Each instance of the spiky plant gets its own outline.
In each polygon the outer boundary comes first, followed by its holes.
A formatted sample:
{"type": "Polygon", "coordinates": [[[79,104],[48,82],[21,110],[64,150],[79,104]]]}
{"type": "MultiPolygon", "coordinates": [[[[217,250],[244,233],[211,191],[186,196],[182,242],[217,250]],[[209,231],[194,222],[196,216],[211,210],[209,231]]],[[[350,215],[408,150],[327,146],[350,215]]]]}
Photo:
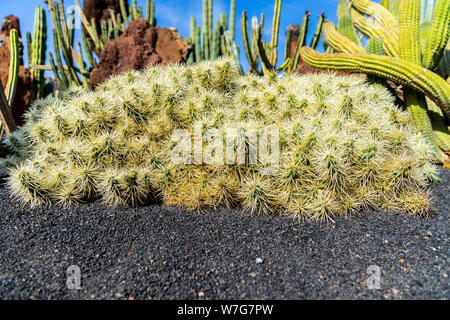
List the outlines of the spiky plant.
{"type": "Polygon", "coordinates": [[[449,73],[448,68],[448,45],[450,34],[450,0],[429,0],[425,11],[425,1],[413,0],[395,0],[385,1],[381,4],[367,0],[341,0],[338,7],[339,24],[337,29],[330,20],[324,25],[326,40],[336,54],[320,54],[309,48],[302,48],[301,54],[304,61],[314,67],[323,69],[365,73],[373,77],[390,80],[403,87],[405,104],[416,126],[435,149],[436,161],[449,161],[450,137],[448,118],[450,111],[450,85],[447,78],[449,73]],[[370,39],[366,48],[362,47],[361,34],[370,39]]]}
{"type": "MultiPolygon", "coordinates": [[[[297,68],[300,62],[300,49],[305,45],[309,27],[310,17],[311,14],[307,11],[302,21],[301,30],[296,43],[292,40],[292,33],[293,31],[291,26],[287,29],[284,59],[283,63],[279,66],[277,65],[278,59],[277,49],[278,45],[280,19],[282,4],[282,0],[275,0],[272,28],[272,37],[270,43],[266,43],[262,38],[264,25],[264,14],[261,14],[259,22],[257,17],[253,17],[251,23],[251,34],[249,37],[248,26],[247,11],[244,10],[241,17],[241,29],[245,52],[250,68],[249,73],[271,76],[273,76],[277,73],[284,72],[289,73],[297,68]],[[291,59],[291,48],[295,44],[294,56],[291,59]],[[260,62],[262,70],[258,71],[260,62]]],[[[310,45],[312,48],[316,49],[322,36],[325,17],[324,12],[322,12],[310,45]]]]}
{"type": "Polygon", "coordinates": [[[68,205],[99,198],[106,204],[135,206],[156,201],[191,209],[239,206],[254,213],[282,213],[301,218],[328,219],[366,208],[389,208],[424,215],[429,211],[429,196],[425,189],[429,181],[437,179],[435,169],[431,162],[436,154],[421,133],[416,133],[407,114],[394,106],[392,95],[383,87],[372,85],[359,76],[310,75],[306,76],[288,75],[282,78],[262,78],[256,75],[241,77],[232,59],[220,59],[214,62],[204,62],[191,67],[181,65],[150,67],[143,72],[131,71],[112,78],[92,92],[73,87],[62,99],[49,98],[37,102],[26,114],[26,125],[6,138],[7,145],[16,155],[4,161],[8,174],[8,185],[13,195],[32,205],[47,205],[55,202],[68,205]],[[262,139],[276,142],[267,148],[262,139]]]}

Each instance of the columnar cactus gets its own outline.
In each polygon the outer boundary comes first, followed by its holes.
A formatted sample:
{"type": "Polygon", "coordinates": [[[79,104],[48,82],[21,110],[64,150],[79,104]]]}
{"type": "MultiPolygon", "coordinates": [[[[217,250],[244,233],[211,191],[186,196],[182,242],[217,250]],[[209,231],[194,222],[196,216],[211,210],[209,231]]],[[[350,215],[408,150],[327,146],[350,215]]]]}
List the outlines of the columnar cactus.
{"type": "Polygon", "coordinates": [[[336,55],[323,55],[312,52],[309,48],[302,48],[302,58],[314,67],[324,69],[366,73],[394,81],[405,86],[405,103],[418,129],[423,132],[429,141],[434,146],[438,161],[449,161],[446,153],[450,152],[450,133],[448,127],[448,117],[450,110],[450,84],[445,80],[448,75],[446,60],[447,54],[445,50],[450,38],[450,0],[437,0],[433,8],[435,2],[429,0],[425,10],[425,1],[412,0],[390,1],[385,1],[381,4],[366,0],[341,0],[338,9],[338,16],[346,10],[350,10],[350,18],[353,26],[370,39],[376,38],[382,41],[385,56],[378,56],[367,54],[369,50],[363,48],[360,43],[355,43],[353,35],[344,29],[334,29],[331,22],[325,23],[325,34],[327,42],[337,53],[336,55]],[[435,73],[438,70],[444,79],[435,73]],[[347,37],[348,41],[343,40],[342,36],[347,37]],[[436,112],[436,106],[440,108],[436,112]],[[430,99],[425,99],[424,95],[430,99]]]}
{"type": "MultiPolygon", "coordinates": [[[[45,10],[41,7],[37,7],[35,11],[35,15],[33,36],[31,38],[31,34],[27,34],[27,39],[29,54],[29,60],[31,65],[34,66],[44,65],[46,58],[46,51],[47,31],[45,10]]],[[[44,70],[35,69],[33,72],[33,79],[35,83],[37,96],[39,98],[43,98],[45,81],[44,76],[44,70]]]]}
{"type": "Polygon", "coordinates": [[[213,0],[203,0],[202,15],[202,28],[196,25],[195,17],[191,16],[190,27],[190,44],[192,48],[189,64],[197,63],[206,60],[215,60],[223,56],[232,57],[237,64],[239,61],[239,50],[234,41],[235,23],[235,16],[236,0],[231,0],[230,7],[230,20],[228,24],[228,18],[225,13],[221,13],[220,18],[215,25],[215,29],[213,29],[213,0]]]}
{"type": "Polygon", "coordinates": [[[240,77],[238,68],[232,59],[219,59],[214,62],[206,61],[191,67],[176,65],[149,68],[142,72],[131,71],[112,78],[93,91],[74,88],[64,94],[62,100],[53,98],[38,101],[26,114],[27,121],[23,128],[6,137],[6,144],[17,154],[3,161],[8,173],[8,185],[14,195],[29,205],[49,205],[55,203],[70,205],[98,198],[106,204],[135,206],[160,201],[166,204],[192,209],[240,206],[253,213],[270,213],[287,214],[294,217],[322,220],[368,208],[389,208],[423,216],[430,210],[430,198],[424,188],[429,180],[436,180],[433,150],[421,134],[415,132],[407,113],[394,106],[392,95],[384,87],[371,85],[360,76],[341,77],[327,74],[262,78],[254,75],[240,77]]]}
{"type": "MultiPolygon", "coordinates": [[[[43,66],[45,58],[33,62],[32,66],[36,73],[46,69],[51,69],[55,75],[55,80],[60,88],[64,90],[73,85],[82,85],[88,89],[89,85],[90,70],[94,68],[97,63],[95,56],[100,56],[101,52],[107,41],[118,38],[124,31],[128,24],[138,18],[143,17],[143,9],[133,0],[128,12],[125,5],[125,0],[120,0],[121,13],[111,13],[111,18],[107,21],[102,21],[98,31],[95,20],[89,21],[84,14],[80,5],[79,0],[75,0],[76,9],[81,18],[83,26],[86,32],[82,31],[81,36],[82,42],[74,44],[75,36],[75,29],[73,23],[69,24],[68,21],[74,22],[74,11],[70,12],[68,17],[66,17],[63,0],[61,0],[57,3],[53,0],[49,0],[48,4],[54,26],[53,35],[54,52],[50,54],[50,66],[43,66]],[[87,64],[84,60],[84,55],[87,59],[87,64]]],[[[147,0],[146,18],[152,25],[156,26],[155,9],[155,1],[147,0]]],[[[35,32],[44,26],[39,21],[39,28],[35,27],[35,32]]],[[[28,36],[27,42],[31,43],[31,36],[28,36]]],[[[29,55],[35,55],[30,51],[29,55]]]]}
{"type": "MultiPolygon", "coordinates": [[[[266,43],[262,38],[263,22],[264,16],[262,13],[259,23],[257,17],[253,17],[251,25],[252,37],[248,33],[248,23],[246,10],[243,11],[241,18],[241,28],[246,56],[250,66],[250,73],[264,75],[272,76],[276,73],[284,71],[288,73],[296,69],[300,61],[300,49],[305,43],[309,25],[310,14],[307,10],[302,22],[301,31],[297,44],[293,59],[290,56],[290,50],[292,46],[291,34],[292,30],[288,29],[286,37],[285,54],[285,59],[281,66],[277,67],[277,54],[278,38],[281,9],[281,0],[275,0],[274,11],[274,15],[272,29],[272,39],[270,43],[266,43]],[[261,61],[262,71],[258,70],[259,61],[261,61]],[[252,44],[250,44],[250,38],[252,39],[252,44]]],[[[322,12],[314,35],[310,46],[316,49],[322,36],[325,19],[324,12],[322,12]]]]}

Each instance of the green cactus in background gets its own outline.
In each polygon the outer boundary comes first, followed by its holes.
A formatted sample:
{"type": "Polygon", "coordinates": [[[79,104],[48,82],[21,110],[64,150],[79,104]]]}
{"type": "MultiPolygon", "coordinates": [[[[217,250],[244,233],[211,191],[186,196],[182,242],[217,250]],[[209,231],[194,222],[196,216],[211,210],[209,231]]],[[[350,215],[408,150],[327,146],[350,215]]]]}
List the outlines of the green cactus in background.
{"type": "Polygon", "coordinates": [[[202,27],[196,25],[195,17],[192,16],[190,22],[190,33],[189,42],[192,48],[188,62],[189,64],[198,63],[204,60],[215,60],[223,56],[232,57],[240,66],[239,57],[239,50],[234,41],[235,20],[236,0],[231,0],[230,7],[230,21],[228,22],[227,14],[221,12],[220,19],[215,23],[215,27],[213,30],[213,0],[202,0],[202,27]]]}
{"type": "Polygon", "coordinates": [[[7,135],[11,133],[16,129],[16,125],[11,111],[14,100],[17,87],[18,78],[19,72],[20,57],[19,52],[19,38],[17,30],[12,29],[9,36],[10,40],[10,60],[9,67],[8,80],[4,91],[3,85],[0,80],[0,107],[1,127],[1,137],[4,131],[7,135]]]}
{"type": "MultiPolygon", "coordinates": [[[[44,9],[41,7],[37,7],[35,11],[35,15],[33,37],[31,37],[31,34],[27,33],[27,43],[28,55],[31,67],[33,70],[33,66],[45,65],[46,55],[47,28],[46,21],[46,17],[44,9]]],[[[33,78],[36,88],[36,95],[38,99],[44,97],[44,89],[45,83],[44,74],[44,70],[39,69],[35,69],[33,72],[33,78]]]]}
{"type": "MultiPolygon", "coordinates": [[[[50,54],[50,66],[44,65],[45,57],[45,16],[42,8],[36,10],[36,15],[34,40],[27,33],[28,52],[29,60],[33,62],[30,65],[35,74],[41,74],[45,70],[52,70],[56,81],[59,87],[64,90],[73,85],[77,86],[82,85],[87,88],[90,86],[89,81],[90,72],[97,64],[96,56],[99,57],[104,46],[109,40],[118,38],[124,31],[129,23],[143,16],[143,10],[134,0],[129,8],[130,18],[126,9],[125,0],[120,0],[121,13],[111,12],[111,18],[106,21],[101,21],[99,31],[94,19],[88,21],[81,8],[79,0],[75,0],[76,9],[81,18],[85,31],[81,31],[81,43],[74,44],[75,35],[74,20],[75,11],[71,11],[66,17],[63,0],[56,2],[52,0],[47,0],[53,23],[53,44],[54,52],[50,54]],[[87,58],[87,64],[83,58],[87,58]]],[[[146,18],[152,25],[156,25],[155,10],[155,0],[147,0],[146,18]]]]}
{"type": "Polygon", "coordinates": [[[5,90],[6,97],[10,106],[14,105],[13,104],[17,88],[18,77],[19,73],[20,62],[19,43],[19,38],[17,30],[12,29],[9,36],[10,38],[10,59],[9,68],[8,79],[5,90]]]}
{"type": "Polygon", "coordinates": [[[347,28],[332,28],[332,22],[325,23],[325,36],[327,42],[337,54],[332,55],[316,53],[308,48],[302,48],[302,59],[313,67],[324,69],[366,73],[373,76],[391,80],[404,87],[405,104],[415,124],[433,146],[438,161],[449,161],[446,153],[450,152],[450,135],[448,121],[450,110],[450,83],[446,80],[448,76],[448,51],[450,32],[450,0],[427,1],[429,2],[415,0],[385,1],[381,4],[366,0],[342,0],[338,7],[338,15],[344,16],[346,26],[351,21],[354,27],[370,40],[365,50],[360,43],[355,43],[353,32],[349,33],[347,28]],[[350,19],[343,13],[350,9],[350,19]],[[382,42],[383,50],[379,47],[382,42]],[[342,36],[349,40],[344,40],[342,36]],[[439,72],[440,76],[434,72],[439,72]]]}
{"type": "MultiPolygon", "coordinates": [[[[303,19],[300,32],[294,54],[291,60],[290,54],[292,47],[292,29],[288,28],[286,35],[286,39],[284,61],[281,66],[277,67],[277,52],[279,28],[279,24],[281,12],[281,0],[275,0],[274,11],[274,15],[272,27],[272,37],[271,42],[267,44],[262,38],[263,23],[264,15],[262,14],[259,23],[257,17],[253,17],[251,26],[252,34],[250,43],[250,37],[248,31],[248,23],[246,10],[242,13],[241,20],[241,28],[246,56],[250,66],[250,73],[267,75],[272,77],[274,74],[285,71],[289,73],[296,69],[300,61],[300,48],[305,45],[309,26],[310,14],[307,10],[303,19]],[[258,71],[259,61],[261,62],[262,71],[258,71]]],[[[318,23],[310,46],[316,49],[323,34],[325,18],[323,11],[318,23]]]]}

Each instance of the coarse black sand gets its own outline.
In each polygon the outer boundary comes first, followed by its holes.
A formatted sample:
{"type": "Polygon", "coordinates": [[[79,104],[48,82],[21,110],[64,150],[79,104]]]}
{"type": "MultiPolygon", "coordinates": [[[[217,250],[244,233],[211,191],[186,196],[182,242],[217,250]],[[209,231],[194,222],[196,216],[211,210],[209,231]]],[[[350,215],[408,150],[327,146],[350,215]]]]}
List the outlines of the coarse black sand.
{"type": "Polygon", "coordinates": [[[105,207],[98,203],[92,203],[69,209],[59,207],[30,209],[17,203],[1,185],[0,194],[0,299],[262,299],[420,299],[449,299],[450,170],[441,170],[442,181],[432,187],[435,210],[428,219],[419,219],[402,213],[382,212],[370,212],[338,219],[333,223],[303,222],[284,217],[252,216],[237,210],[220,210],[207,213],[189,212],[157,205],[134,209],[105,207]],[[72,264],[81,268],[81,290],[68,290],[66,270],[72,264]],[[381,270],[381,289],[375,290],[366,288],[367,268],[376,264],[381,270]]]}

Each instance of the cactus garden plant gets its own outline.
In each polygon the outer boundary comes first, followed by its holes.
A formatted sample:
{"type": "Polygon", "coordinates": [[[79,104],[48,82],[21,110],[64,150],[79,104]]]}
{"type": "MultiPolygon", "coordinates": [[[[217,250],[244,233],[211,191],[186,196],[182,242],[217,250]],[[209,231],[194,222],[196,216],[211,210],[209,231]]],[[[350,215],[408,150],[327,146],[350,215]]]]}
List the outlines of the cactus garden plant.
{"type": "MultiPolygon", "coordinates": [[[[297,68],[300,62],[300,49],[306,44],[306,37],[309,29],[310,15],[308,9],[302,21],[301,30],[295,49],[294,55],[291,60],[290,52],[293,44],[292,39],[292,28],[289,27],[286,34],[286,40],[284,62],[279,66],[277,66],[278,58],[277,53],[281,8],[282,0],[275,0],[274,9],[274,14],[272,28],[272,37],[270,43],[266,43],[262,38],[264,23],[264,14],[262,14],[259,23],[257,17],[252,17],[251,28],[251,38],[248,32],[248,22],[246,9],[243,12],[241,18],[241,28],[245,51],[250,68],[250,73],[269,76],[273,76],[278,73],[284,72],[289,73],[297,68]],[[261,63],[262,71],[259,70],[259,63],[261,63]]],[[[322,36],[325,16],[323,11],[318,22],[310,47],[316,49],[322,36]]]]}
{"type": "Polygon", "coordinates": [[[450,111],[450,84],[448,80],[448,45],[450,34],[450,0],[429,0],[425,10],[425,1],[411,0],[385,1],[381,4],[367,0],[342,0],[338,7],[339,27],[336,29],[332,22],[326,22],[324,27],[327,44],[332,47],[334,54],[321,54],[307,47],[301,48],[301,54],[304,61],[314,67],[322,69],[365,73],[379,78],[391,80],[403,86],[405,104],[415,124],[435,150],[436,158],[439,162],[447,161],[450,150],[450,135],[448,118],[450,111]],[[368,47],[364,48],[356,31],[370,39],[368,47]]]}
{"type": "Polygon", "coordinates": [[[100,198],[105,204],[135,206],[157,201],[190,209],[240,206],[254,213],[279,213],[301,218],[324,220],[366,208],[389,208],[423,216],[430,210],[430,197],[425,188],[428,182],[436,179],[436,170],[432,162],[435,156],[433,148],[421,133],[416,132],[408,114],[395,107],[392,96],[384,87],[371,84],[358,75],[342,77],[326,74],[261,78],[255,75],[241,77],[234,60],[222,58],[214,62],[207,61],[191,66],[176,65],[148,68],[142,72],[132,71],[113,77],[93,91],[73,87],[60,99],[51,97],[38,101],[26,114],[27,121],[24,127],[8,135],[5,143],[16,154],[2,161],[8,169],[8,185],[12,193],[20,200],[31,205],[48,205],[54,203],[69,205],[100,198]],[[231,144],[224,159],[211,162],[209,156],[217,156],[228,128],[234,128],[236,136],[243,144],[231,144]],[[266,127],[278,132],[279,144],[266,149],[249,137],[263,137],[266,127]],[[191,137],[196,134],[195,128],[199,129],[203,153],[198,151],[198,145],[184,150],[181,162],[173,162],[177,148],[191,146],[191,137]],[[237,145],[243,147],[244,155],[239,161],[234,156],[237,145]],[[271,164],[277,164],[271,174],[265,171],[271,164]],[[174,134],[180,131],[189,135],[183,139],[174,134]],[[257,161],[251,161],[251,155],[257,151],[257,161]]]}
{"type": "Polygon", "coordinates": [[[239,50],[235,43],[235,32],[236,0],[231,0],[230,7],[229,21],[226,13],[221,13],[220,18],[217,22],[213,31],[213,12],[214,4],[213,0],[203,0],[202,15],[202,28],[196,24],[196,19],[192,15],[190,22],[190,36],[186,39],[193,49],[187,62],[190,65],[206,60],[215,60],[223,56],[233,58],[235,62],[239,67],[240,73],[243,74],[242,68],[240,67],[239,56],[239,50]]]}

